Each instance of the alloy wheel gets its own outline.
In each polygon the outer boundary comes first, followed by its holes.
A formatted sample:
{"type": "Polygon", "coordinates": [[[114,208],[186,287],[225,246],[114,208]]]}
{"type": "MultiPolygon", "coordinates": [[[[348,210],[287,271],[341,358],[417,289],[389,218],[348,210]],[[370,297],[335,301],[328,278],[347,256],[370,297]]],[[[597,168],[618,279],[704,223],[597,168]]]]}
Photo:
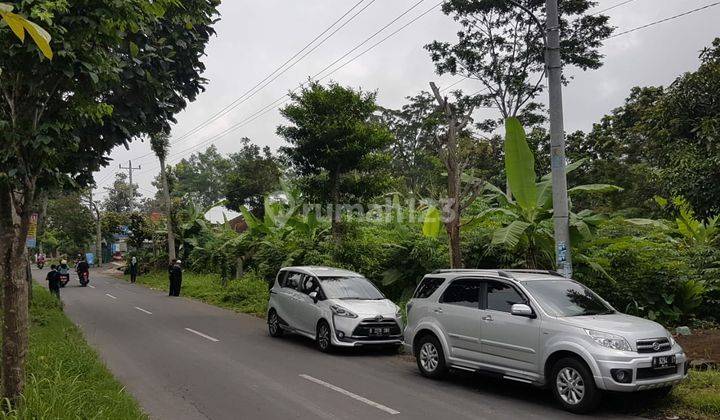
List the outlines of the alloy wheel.
{"type": "Polygon", "coordinates": [[[268,325],[271,335],[275,335],[277,332],[279,327],[279,323],[277,314],[273,311],[270,316],[269,320],[268,325]]]}
{"type": "Polygon", "coordinates": [[[330,332],[328,327],[326,324],[322,323],[319,328],[318,333],[318,344],[321,350],[325,350],[329,348],[330,342],[330,332]]]}
{"type": "Polygon", "coordinates": [[[419,354],[421,366],[428,372],[433,372],[438,367],[439,361],[439,357],[437,349],[434,344],[430,342],[425,342],[422,346],[419,354]]]}
{"type": "Polygon", "coordinates": [[[556,378],[556,385],[558,393],[564,402],[570,405],[577,405],[582,401],[585,395],[585,385],[581,375],[578,371],[571,367],[566,366],[559,371],[556,378]]]}

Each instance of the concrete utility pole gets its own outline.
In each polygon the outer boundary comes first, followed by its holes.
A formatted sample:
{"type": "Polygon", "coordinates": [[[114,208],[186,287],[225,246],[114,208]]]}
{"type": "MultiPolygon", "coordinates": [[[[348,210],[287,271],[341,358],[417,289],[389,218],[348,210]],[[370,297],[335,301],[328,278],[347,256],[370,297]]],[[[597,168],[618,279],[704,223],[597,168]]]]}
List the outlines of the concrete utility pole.
{"type": "Polygon", "coordinates": [[[566,172],[565,143],[562,98],[562,64],[560,50],[560,34],[558,10],[558,0],[546,0],[546,12],[547,16],[546,25],[547,36],[546,51],[546,63],[548,74],[549,104],[550,122],[552,183],[554,222],[554,235],[556,251],[556,261],[558,269],[566,277],[572,277],[572,265],[569,223],[569,214],[566,172]]]}
{"type": "Polygon", "coordinates": [[[130,159],[128,162],[128,166],[123,168],[122,164],[119,164],[119,169],[124,170],[128,170],[129,176],[129,184],[131,188],[130,204],[131,210],[131,212],[134,208],[134,195],[133,180],[132,173],[133,175],[133,170],[140,170],[142,166],[134,167],[132,166],[132,162],[130,159]]]}

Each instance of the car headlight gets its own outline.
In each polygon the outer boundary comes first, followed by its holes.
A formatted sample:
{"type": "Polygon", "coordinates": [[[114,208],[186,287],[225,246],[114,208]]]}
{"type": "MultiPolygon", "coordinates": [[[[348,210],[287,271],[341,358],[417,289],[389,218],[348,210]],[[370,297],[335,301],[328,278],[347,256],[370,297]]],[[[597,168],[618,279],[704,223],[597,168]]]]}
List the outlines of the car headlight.
{"type": "Polygon", "coordinates": [[[670,331],[666,330],[667,334],[667,337],[669,341],[670,345],[671,348],[675,346],[676,342],[673,337],[670,331]]]}
{"type": "Polygon", "coordinates": [[[345,308],[341,306],[337,305],[330,305],[331,310],[334,315],[342,317],[353,318],[357,318],[357,315],[345,308]]]}
{"type": "Polygon", "coordinates": [[[617,335],[609,333],[593,330],[587,329],[583,330],[598,344],[605,347],[617,350],[627,351],[631,351],[631,348],[628,342],[624,337],[617,335]]]}

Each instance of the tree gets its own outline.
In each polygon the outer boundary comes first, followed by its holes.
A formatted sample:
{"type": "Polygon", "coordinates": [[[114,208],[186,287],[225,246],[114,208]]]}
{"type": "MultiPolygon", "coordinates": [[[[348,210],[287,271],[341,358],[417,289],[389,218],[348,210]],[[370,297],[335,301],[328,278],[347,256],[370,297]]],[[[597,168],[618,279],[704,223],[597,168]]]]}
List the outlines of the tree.
{"type": "Polygon", "coordinates": [[[187,196],[193,202],[202,207],[210,206],[224,198],[224,182],[227,178],[230,167],[230,161],[219,153],[213,144],[204,151],[192,154],[189,159],[183,159],[174,166],[173,171],[176,181],[173,190],[173,195],[177,197],[187,196]]]}
{"type": "Polygon", "coordinates": [[[463,188],[462,178],[472,155],[467,152],[467,142],[472,143],[471,135],[465,130],[472,121],[471,117],[474,107],[461,99],[455,104],[450,103],[447,97],[443,97],[435,84],[431,82],[430,85],[437,103],[438,117],[442,121],[436,128],[435,135],[440,145],[440,155],[447,172],[447,185],[448,201],[444,209],[444,224],[448,235],[450,247],[450,268],[461,268],[463,264],[460,245],[460,230],[462,213],[477,197],[481,189],[481,184],[477,182],[464,183],[466,188],[463,188]]]}
{"type": "Polygon", "coordinates": [[[105,191],[107,191],[107,195],[102,204],[102,208],[106,211],[120,213],[129,213],[133,211],[133,203],[135,199],[141,197],[136,184],[130,185],[128,181],[128,175],[123,172],[118,172],[115,176],[115,180],[111,187],[104,187],[105,191]]]}
{"type": "Polygon", "coordinates": [[[290,94],[292,103],[281,109],[281,113],[291,124],[278,126],[277,133],[291,144],[280,149],[294,170],[302,177],[301,183],[304,194],[333,204],[331,219],[334,239],[339,239],[340,207],[341,200],[361,200],[377,196],[388,188],[390,179],[386,169],[390,159],[386,151],[392,140],[392,136],[388,129],[373,118],[373,114],[377,111],[376,94],[354,90],[331,82],[327,87],[313,81],[299,92],[290,94]]]}
{"type": "Polygon", "coordinates": [[[54,234],[53,236],[59,240],[63,252],[72,253],[83,251],[93,238],[94,226],[94,222],[92,213],[85,205],[85,200],[80,192],[68,192],[49,200],[46,218],[46,228],[51,229],[54,234]]]}
{"type": "Polygon", "coordinates": [[[243,138],[241,150],[230,156],[231,167],[229,171],[225,185],[226,206],[230,209],[237,211],[243,206],[248,206],[256,216],[261,217],[264,213],[264,200],[267,195],[277,190],[279,186],[281,171],[277,160],[267,146],[261,150],[259,146],[252,144],[248,138],[243,138]]]}
{"type": "MultiPolygon", "coordinates": [[[[502,119],[484,122],[481,127],[487,130],[496,127],[509,117],[518,116],[525,125],[531,126],[544,120],[542,107],[533,100],[543,90],[544,58],[544,25],[535,19],[544,11],[545,0],[518,0],[514,1],[480,0],[449,0],[441,6],[444,13],[453,17],[461,26],[456,43],[435,41],[425,47],[430,53],[438,74],[457,74],[480,82],[484,89],[473,95],[479,105],[497,107],[502,119]]],[[[561,48],[564,65],[585,70],[600,68],[602,55],[598,51],[602,41],[613,32],[608,23],[609,16],[586,14],[587,10],[596,4],[591,0],[560,1],[560,18],[561,48]]]]}
{"type": "Polygon", "coordinates": [[[158,158],[160,165],[160,175],[162,186],[163,200],[166,212],[166,223],[168,247],[168,257],[170,261],[176,260],[175,243],[175,237],[172,224],[172,205],[165,163],[166,161],[168,149],[170,144],[168,135],[165,133],[159,133],[152,136],[150,140],[152,149],[158,158]]]}
{"type": "Polygon", "coordinates": [[[34,44],[20,45],[8,36],[0,36],[0,94],[0,125],[3,135],[0,152],[0,278],[3,282],[3,361],[2,365],[3,395],[14,403],[23,390],[25,374],[24,367],[28,344],[27,289],[24,266],[26,258],[25,242],[35,201],[43,191],[62,184],[84,186],[91,182],[93,172],[109,162],[107,155],[116,145],[127,145],[134,137],[168,128],[173,115],[200,91],[202,65],[200,59],[212,30],[217,0],[193,0],[180,3],[174,0],[127,0],[123,1],[95,0],[60,1],[50,0],[16,1],[17,13],[35,17],[53,38],[50,44],[55,53],[52,62],[38,60],[39,49],[34,44]]]}

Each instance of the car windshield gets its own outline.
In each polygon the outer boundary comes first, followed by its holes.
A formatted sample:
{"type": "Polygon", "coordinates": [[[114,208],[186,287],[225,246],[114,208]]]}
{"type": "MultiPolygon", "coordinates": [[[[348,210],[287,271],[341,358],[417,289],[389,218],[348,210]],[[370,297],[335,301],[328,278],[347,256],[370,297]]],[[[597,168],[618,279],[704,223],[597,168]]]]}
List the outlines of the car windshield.
{"type": "Polygon", "coordinates": [[[522,283],[526,288],[531,293],[546,312],[553,316],[566,317],[596,315],[602,315],[615,313],[615,311],[593,292],[589,289],[578,283],[568,280],[535,280],[522,283]]]}
{"type": "Polygon", "coordinates": [[[323,290],[327,298],[336,299],[371,300],[379,300],[385,298],[381,292],[368,280],[362,277],[320,277],[323,290]]]}

